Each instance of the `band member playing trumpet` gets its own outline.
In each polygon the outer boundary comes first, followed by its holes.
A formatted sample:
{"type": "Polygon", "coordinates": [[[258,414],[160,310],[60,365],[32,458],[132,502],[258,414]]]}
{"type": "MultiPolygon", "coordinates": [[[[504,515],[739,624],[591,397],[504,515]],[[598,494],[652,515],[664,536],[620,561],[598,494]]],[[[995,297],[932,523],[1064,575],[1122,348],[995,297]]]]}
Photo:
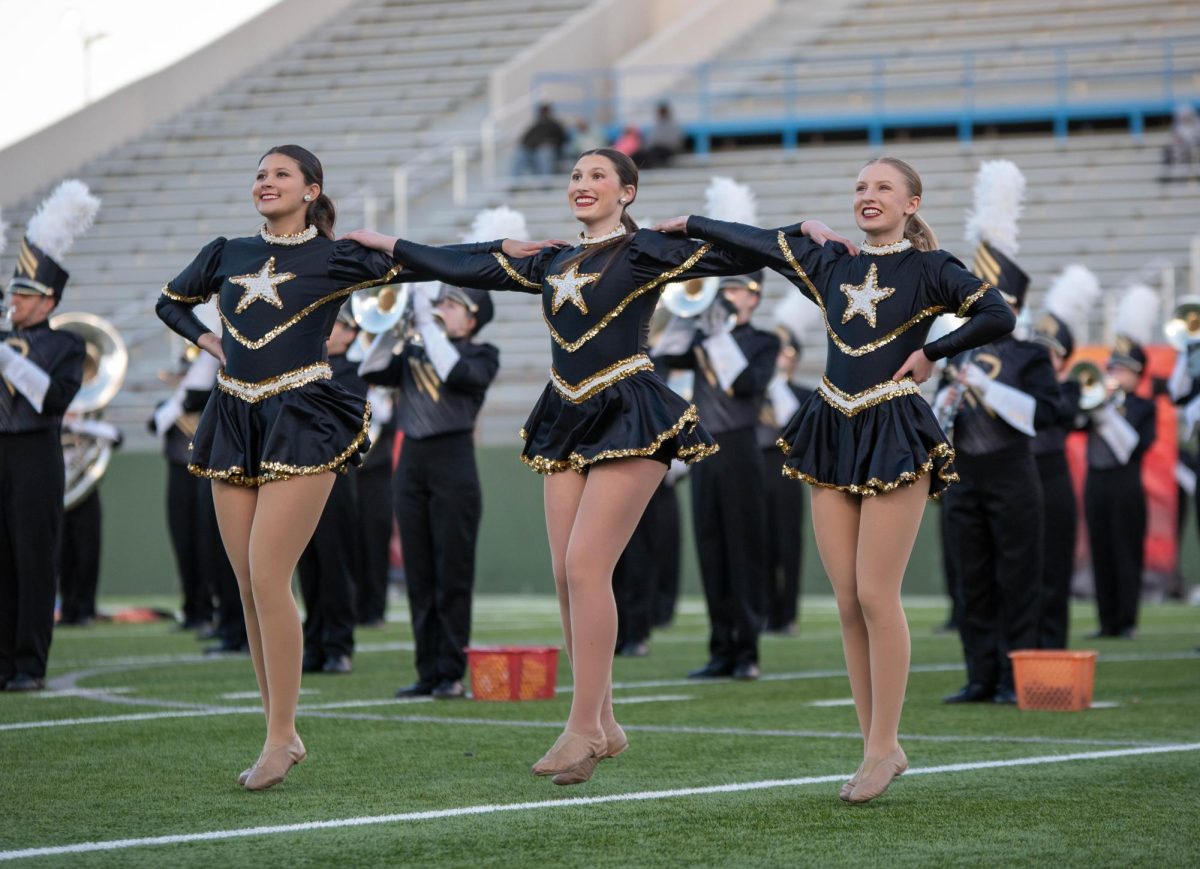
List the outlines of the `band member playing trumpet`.
{"type": "Polygon", "coordinates": [[[499,367],[499,350],[491,344],[474,342],[475,335],[493,318],[493,304],[487,291],[443,285],[434,303],[419,284],[411,295],[412,315],[398,342],[395,331],[380,333],[358,370],[367,382],[398,387],[397,424],[405,437],[394,479],[395,508],[405,560],[406,585],[415,645],[417,681],[397,691],[397,697],[431,695],[441,700],[464,697],[463,679],[469,640],[477,537],[482,511],[482,495],[476,467],[473,434],[476,418],[499,367]]]}
{"type": "Polygon", "coordinates": [[[763,625],[767,576],[765,478],[762,457],[756,441],[756,424],[780,349],[778,336],[750,325],[751,316],[761,301],[762,272],[718,279],[719,294],[708,310],[690,320],[679,319],[667,326],[654,352],[671,366],[695,371],[693,400],[720,449],[709,461],[696,465],[691,472],[694,533],[710,623],[710,637],[707,664],[689,673],[689,678],[725,677],[752,680],[760,676],[758,641],[763,625]]]}
{"type": "Polygon", "coordinates": [[[1087,473],[1084,494],[1084,506],[1092,558],[1099,627],[1090,637],[1135,637],[1144,563],[1144,541],[1147,519],[1146,495],[1141,477],[1141,462],[1156,436],[1156,409],[1153,401],[1135,394],[1146,373],[1147,356],[1141,342],[1149,340],[1157,323],[1158,296],[1146,286],[1134,286],[1128,290],[1117,307],[1118,335],[1107,363],[1108,397],[1088,414],[1087,473]]]}
{"type": "MultiPolygon", "coordinates": [[[[1037,646],[1040,566],[1042,553],[1042,491],[1031,448],[1036,429],[1052,421],[1059,388],[1045,347],[1005,335],[979,348],[952,357],[948,369],[961,396],[953,421],[954,445],[960,485],[949,490],[944,507],[950,554],[961,586],[960,633],[968,678],[964,688],[944,699],[948,703],[992,701],[1009,704],[1016,702],[1009,651],[1037,646]]],[[[1025,181],[1015,165],[1007,161],[993,161],[982,165],[976,182],[975,209],[968,223],[968,239],[977,244],[972,271],[996,287],[1016,314],[1021,312],[1030,277],[1013,261],[1016,251],[1016,212],[1008,205],[1019,198],[1025,181]]]]}
{"type": "Polygon", "coordinates": [[[1069,362],[1075,346],[1074,332],[1099,301],[1100,285],[1095,276],[1082,265],[1069,265],[1053,282],[1046,296],[1044,314],[1036,321],[1031,340],[1046,347],[1060,383],[1053,422],[1038,431],[1033,443],[1033,451],[1043,492],[1043,540],[1038,647],[1044,649],[1063,649],[1067,647],[1069,623],[1069,596],[1073,574],[1078,512],[1074,488],[1065,452],[1066,434],[1075,428],[1081,400],[1080,381],[1069,376],[1069,362]]]}
{"type": "Polygon", "coordinates": [[[30,221],[5,298],[0,298],[0,322],[0,396],[0,686],[11,692],[43,689],[53,628],[56,575],[63,522],[65,475],[61,437],[62,417],[82,384],[85,348],[83,339],[74,333],[52,329],[47,318],[60,302],[69,276],[59,263],[76,236],[89,228],[100,203],[79,180],[64,181],[41,206],[30,221]]]}

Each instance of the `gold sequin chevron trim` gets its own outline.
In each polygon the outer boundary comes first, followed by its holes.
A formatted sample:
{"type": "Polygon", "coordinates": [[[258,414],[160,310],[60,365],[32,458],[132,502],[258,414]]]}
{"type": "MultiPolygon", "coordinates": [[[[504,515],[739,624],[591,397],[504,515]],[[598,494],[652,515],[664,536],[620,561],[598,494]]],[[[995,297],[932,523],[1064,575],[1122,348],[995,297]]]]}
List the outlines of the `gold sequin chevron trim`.
{"type": "Polygon", "coordinates": [[[854,394],[844,392],[831,383],[826,375],[818,386],[817,391],[831,407],[849,417],[853,417],[862,411],[903,395],[920,395],[920,388],[912,378],[905,378],[899,381],[886,381],[854,394]]]}
{"type": "Polygon", "coordinates": [[[275,327],[256,340],[249,339],[237,330],[218,307],[218,312],[223,325],[234,340],[251,350],[260,349],[313,311],[331,301],[343,298],[359,290],[387,282],[402,270],[404,266],[395,266],[381,277],[335,291],[317,300],[275,327]]]}
{"type": "Polygon", "coordinates": [[[190,296],[186,296],[178,294],[172,291],[169,284],[162,287],[161,294],[171,300],[188,304],[199,304],[204,302],[211,297],[211,293],[206,295],[190,296]]]}
{"type": "Polygon", "coordinates": [[[541,289],[541,284],[530,281],[518,273],[513,267],[505,255],[499,252],[494,252],[493,255],[507,274],[512,280],[525,287],[532,289],[541,289]]]}
{"type": "Polygon", "coordinates": [[[575,341],[569,342],[561,336],[547,317],[543,306],[543,318],[555,343],[568,352],[575,352],[597,334],[622,312],[629,304],[642,295],[656,288],[663,283],[671,280],[694,266],[712,247],[711,243],[704,243],[683,263],[675,268],[661,274],[657,277],[636,289],[622,300],[598,322],[575,341]]]}
{"type": "Polygon", "coordinates": [[[561,396],[572,403],[579,404],[608,387],[640,371],[653,370],[653,362],[643,353],[619,361],[599,371],[576,384],[569,384],[552,368],[550,372],[553,385],[561,396]]]}
{"type": "Polygon", "coordinates": [[[959,318],[966,317],[968,310],[981,298],[985,295],[988,289],[992,288],[992,284],[984,282],[977,291],[968,296],[962,303],[956,313],[959,318]]]}
{"type": "Polygon", "coordinates": [[[212,469],[193,464],[188,465],[189,472],[196,476],[244,487],[258,487],[267,483],[286,480],[294,476],[308,476],[330,471],[344,473],[350,457],[359,450],[368,437],[372,409],[370,403],[366,402],[362,424],[357,434],[348,447],[332,460],[321,465],[305,466],[296,466],[278,462],[265,461],[259,464],[263,473],[255,477],[246,476],[243,468],[236,466],[223,470],[212,469]]]}
{"type": "Polygon", "coordinates": [[[327,380],[332,378],[332,369],[326,362],[320,362],[292,370],[279,375],[256,382],[249,382],[230,377],[222,371],[218,371],[217,380],[218,388],[225,392],[252,404],[256,403],[264,399],[319,380],[327,380]]]}
{"type": "Polygon", "coordinates": [[[856,348],[846,343],[831,327],[823,298],[795,257],[786,240],[785,234],[781,231],[777,235],[778,244],[788,263],[802,280],[808,289],[810,297],[814,300],[820,309],[828,336],[842,353],[852,357],[860,357],[872,352],[889,343],[925,318],[941,312],[945,309],[941,305],[926,307],[903,324],[880,338],[856,348]]]}
{"type": "MultiPolygon", "coordinates": [[[[823,488],[840,491],[859,496],[869,497],[887,493],[903,485],[911,485],[923,477],[932,470],[939,459],[943,460],[937,468],[937,473],[940,480],[948,486],[959,481],[958,475],[951,468],[956,453],[949,444],[941,443],[928,452],[929,458],[915,471],[901,473],[895,481],[885,482],[875,478],[870,478],[862,484],[839,485],[820,481],[785,464],[782,471],[784,476],[823,488]]],[[[929,500],[939,500],[941,491],[929,494],[929,500]]],[[[778,442],[781,447],[786,447],[786,443],[782,439],[778,442]]],[[[791,452],[788,447],[784,452],[791,452]]]]}
{"type": "MultiPolygon", "coordinates": [[[[574,452],[565,460],[548,459],[541,456],[521,456],[521,461],[540,474],[547,475],[570,469],[583,474],[590,465],[606,460],[633,457],[646,457],[654,455],[668,439],[678,436],[685,428],[696,426],[699,421],[698,410],[693,403],[672,427],[658,435],[648,447],[602,451],[590,459],[574,452]]],[[[712,455],[719,450],[719,445],[699,444],[680,448],[675,455],[679,458],[684,459],[690,464],[712,455]]],[[[529,434],[522,428],[521,437],[527,440],[529,434]]]]}

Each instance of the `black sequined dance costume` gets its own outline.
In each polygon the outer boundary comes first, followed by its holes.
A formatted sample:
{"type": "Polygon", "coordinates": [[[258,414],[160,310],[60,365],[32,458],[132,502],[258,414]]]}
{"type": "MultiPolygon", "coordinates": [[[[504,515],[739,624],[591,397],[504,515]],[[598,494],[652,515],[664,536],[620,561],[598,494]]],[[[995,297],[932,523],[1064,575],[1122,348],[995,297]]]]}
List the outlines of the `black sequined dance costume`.
{"type": "Polygon", "coordinates": [[[692,463],[717,451],[717,445],[700,424],[696,407],[683,400],[656,375],[647,353],[649,321],[662,287],[666,282],[704,276],[744,274],[760,266],[762,257],[743,257],[721,252],[709,245],[641,229],[626,237],[597,245],[574,265],[563,266],[585,250],[579,246],[547,250],[530,257],[509,261],[494,245],[491,255],[470,254],[398,240],[393,251],[396,263],[459,286],[542,294],[543,316],[553,341],[551,379],[524,425],[522,461],[542,475],[570,469],[583,473],[593,463],[609,459],[640,456],[668,462],[675,457],[692,463]]]}
{"type": "Polygon", "coordinates": [[[819,386],[784,429],[778,444],[787,454],[783,474],[805,482],[858,495],[877,495],[914,482],[931,471],[930,498],[935,498],[957,478],[953,468],[954,453],[915,380],[891,380],[912,352],[924,345],[926,357],[934,361],[986,343],[1012,330],[1016,319],[996,289],[970,273],[956,258],[944,251],[919,252],[906,241],[884,246],[864,245],[860,254],[852,257],[840,243],[820,246],[799,234],[800,223],[777,231],[695,217],[688,220],[688,233],[742,255],[757,256],[799,287],[821,309],[828,337],[826,372],[819,386]],[[964,325],[930,344],[924,344],[933,318],[943,312],[969,318],[964,325]]]}
{"type": "MultiPolygon", "coordinates": [[[[389,258],[348,241],[333,242],[310,229],[293,237],[259,236],[211,241],[187,267],[163,289],[155,310],[164,323],[186,339],[195,343],[208,330],[191,309],[217,293],[226,362],[193,436],[189,470],[195,475],[247,487],[357,465],[368,447],[369,403],[334,383],[324,347],[341,303],[351,292],[387,281],[397,270],[389,258]]],[[[464,245],[467,250],[487,248],[464,245]]]]}

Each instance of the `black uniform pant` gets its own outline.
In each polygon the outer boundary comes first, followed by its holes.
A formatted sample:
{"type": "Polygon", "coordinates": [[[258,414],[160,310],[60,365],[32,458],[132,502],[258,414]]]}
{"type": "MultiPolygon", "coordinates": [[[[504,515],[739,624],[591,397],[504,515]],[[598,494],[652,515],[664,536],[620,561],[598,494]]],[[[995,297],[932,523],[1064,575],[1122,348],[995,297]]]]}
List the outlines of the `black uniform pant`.
{"type": "Polygon", "coordinates": [[[352,655],[354,647],[355,601],[354,567],[357,542],[357,498],[355,470],[337,476],[313,535],[298,561],[299,582],[306,613],[304,625],[304,656],[308,666],[320,666],[332,658],[352,655]]]}
{"type": "Polygon", "coordinates": [[[1013,688],[1011,663],[1006,653],[1012,650],[1036,648],[1039,617],[1042,540],[1042,493],[1034,457],[1029,453],[1008,453],[974,457],[959,454],[955,465],[962,482],[947,491],[947,526],[962,587],[963,607],[960,631],[969,681],[993,690],[1013,688]]]}
{"type": "Polygon", "coordinates": [[[211,583],[211,577],[202,569],[201,554],[204,547],[212,545],[212,537],[206,522],[206,512],[213,512],[213,526],[215,531],[215,508],[205,508],[204,499],[211,505],[212,499],[210,482],[191,474],[183,463],[168,462],[167,515],[169,533],[181,586],[183,619],[185,626],[197,626],[211,621],[214,613],[213,600],[215,590],[211,583]]]}
{"type": "Polygon", "coordinates": [[[356,610],[359,623],[377,623],[385,618],[389,574],[389,551],[393,525],[393,514],[391,490],[392,473],[391,464],[391,438],[386,438],[373,446],[363,466],[357,470],[357,486],[359,566],[356,576],[356,610]]]}
{"type": "Polygon", "coordinates": [[[1147,523],[1147,510],[1145,492],[1142,484],[1140,462],[1134,462],[1119,468],[1101,471],[1089,469],[1085,484],[1084,503],[1095,582],[1095,591],[1101,632],[1112,636],[1134,629],[1137,623],[1144,559],[1144,540],[1147,523]]]}
{"type": "Polygon", "coordinates": [[[1043,492],[1043,539],[1044,543],[1041,588],[1041,618],[1037,645],[1043,649],[1063,649],[1067,648],[1069,621],[1069,596],[1074,567],[1074,556],[1078,510],[1069,467],[1064,452],[1038,454],[1036,461],[1043,492]]]}
{"type": "Polygon", "coordinates": [[[765,625],[767,630],[783,630],[795,625],[799,617],[799,602],[801,582],[804,505],[802,487],[797,487],[794,481],[784,476],[782,470],[786,455],[775,445],[762,449],[765,480],[767,528],[767,583],[765,625]]]}
{"type": "Polygon", "coordinates": [[[64,469],[59,430],[19,434],[0,434],[0,684],[19,674],[44,679],[52,636],[60,538],[63,519],[64,469]]]}
{"type": "Polygon", "coordinates": [[[664,481],[654,492],[646,510],[654,515],[653,522],[657,536],[654,543],[655,551],[655,576],[652,609],[652,622],[654,627],[666,627],[673,621],[679,593],[681,562],[681,536],[679,504],[674,484],[668,484],[664,481]]]}
{"type": "Polygon", "coordinates": [[[395,477],[396,513],[405,561],[406,585],[413,631],[418,680],[432,686],[442,681],[462,679],[466,666],[466,648],[469,642],[477,537],[482,511],[482,496],[476,467],[472,434],[465,432],[420,439],[405,438],[395,477]]]}
{"type": "Polygon", "coordinates": [[[613,577],[613,588],[618,617],[617,648],[630,644],[642,643],[650,638],[658,568],[656,551],[658,540],[655,514],[647,507],[614,568],[613,577]]]}
{"type": "Polygon", "coordinates": [[[957,548],[954,544],[949,527],[949,518],[950,512],[948,505],[954,498],[948,489],[939,501],[939,515],[938,519],[944,581],[946,594],[950,604],[950,610],[947,627],[957,630],[961,624],[963,591],[959,568],[956,562],[957,548]]]}
{"type": "Polygon", "coordinates": [[[78,624],[93,619],[96,614],[96,600],[100,568],[102,517],[101,503],[98,489],[93,489],[85,498],[64,514],[59,577],[59,589],[61,605],[60,619],[63,624],[78,624]]]}
{"type": "Polygon", "coordinates": [[[724,667],[758,662],[758,638],[762,627],[766,579],[766,530],[762,457],[752,427],[719,434],[720,451],[692,467],[693,525],[710,624],[710,662],[724,667]]]}

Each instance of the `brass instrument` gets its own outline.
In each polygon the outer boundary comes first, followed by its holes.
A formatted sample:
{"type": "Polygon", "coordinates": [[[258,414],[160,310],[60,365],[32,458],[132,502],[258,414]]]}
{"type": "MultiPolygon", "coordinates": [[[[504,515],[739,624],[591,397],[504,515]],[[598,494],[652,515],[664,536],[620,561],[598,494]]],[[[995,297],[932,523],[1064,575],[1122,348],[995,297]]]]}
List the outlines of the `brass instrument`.
{"type": "Polygon", "coordinates": [[[1093,362],[1084,360],[1076,363],[1072,366],[1067,375],[1068,379],[1077,382],[1080,388],[1079,411],[1084,412],[1090,412],[1104,405],[1109,399],[1109,391],[1105,375],[1101,368],[1093,362]]]}
{"type": "Polygon", "coordinates": [[[408,284],[390,284],[353,293],[350,298],[351,310],[355,320],[363,331],[375,335],[394,330],[411,310],[412,294],[408,284]]]}
{"type": "Polygon", "coordinates": [[[1171,318],[1163,328],[1168,342],[1173,348],[1180,352],[1188,351],[1189,346],[1200,342],[1200,298],[1192,296],[1182,299],[1174,310],[1171,318]]]}
{"type": "Polygon", "coordinates": [[[707,311],[717,299],[719,293],[720,277],[708,277],[706,278],[694,278],[686,281],[667,283],[661,295],[661,303],[671,313],[678,317],[685,319],[697,317],[707,311]]]}
{"type": "Polygon", "coordinates": [[[128,368],[129,357],[124,341],[111,323],[94,314],[80,313],[58,313],[50,318],[52,328],[75,333],[84,339],[86,351],[82,386],[68,408],[68,414],[83,417],[83,424],[75,427],[65,424],[62,435],[66,483],[64,493],[64,506],[68,511],[82,501],[98,483],[107,469],[114,446],[113,440],[97,433],[94,426],[90,431],[87,423],[99,421],[103,410],[119,391],[128,368]]]}

